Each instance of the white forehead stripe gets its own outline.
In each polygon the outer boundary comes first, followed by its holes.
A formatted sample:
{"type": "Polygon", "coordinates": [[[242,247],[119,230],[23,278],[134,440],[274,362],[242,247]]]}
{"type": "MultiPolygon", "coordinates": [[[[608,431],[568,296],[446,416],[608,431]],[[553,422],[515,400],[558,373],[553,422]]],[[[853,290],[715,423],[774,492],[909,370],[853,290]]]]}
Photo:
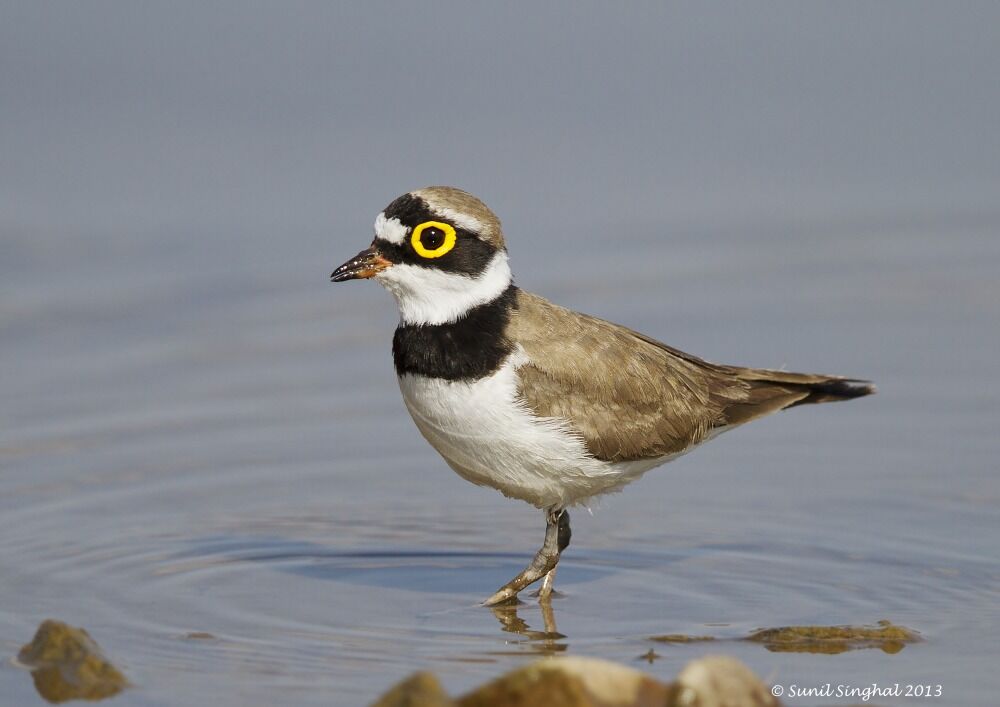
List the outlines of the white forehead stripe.
{"type": "Polygon", "coordinates": [[[433,212],[458,227],[467,231],[478,234],[483,232],[484,226],[478,219],[468,214],[464,213],[445,207],[432,206],[433,212]]]}
{"type": "Polygon", "coordinates": [[[512,278],[506,253],[502,251],[496,254],[483,272],[477,277],[448,272],[437,268],[397,263],[378,273],[374,279],[386,288],[397,301],[402,321],[406,324],[417,325],[438,325],[456,321],[474,307],[493,301],[510,286],[512,278]]]}
{"type": "Polygon", "coordinates": [[[380,212],[376,218],[374,225],[375,236],[380,239],[400,246],[405,240],[409,231],[397,218],[387,218],[383,212],[380,212]]]}

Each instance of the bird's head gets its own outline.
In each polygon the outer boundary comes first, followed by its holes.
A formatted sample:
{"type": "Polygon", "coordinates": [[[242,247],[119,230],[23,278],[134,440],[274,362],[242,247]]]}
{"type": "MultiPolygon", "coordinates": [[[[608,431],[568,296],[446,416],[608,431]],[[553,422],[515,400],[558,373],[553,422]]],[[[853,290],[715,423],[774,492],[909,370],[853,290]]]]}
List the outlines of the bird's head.
{"type": "Polygon", "coordinates": [[[371,245],[336,269],[330,277],[333,282],[373,278],[395,297],[404,323],[414,325],[441,324],[456,321],[472,308],[492,301],[509,288],[512,281],[500,221],[487,206],[474,196],[456,188],[436,186],[412,191],[393,200],[376,218],[374,226],[375,237],[371,245]]]}

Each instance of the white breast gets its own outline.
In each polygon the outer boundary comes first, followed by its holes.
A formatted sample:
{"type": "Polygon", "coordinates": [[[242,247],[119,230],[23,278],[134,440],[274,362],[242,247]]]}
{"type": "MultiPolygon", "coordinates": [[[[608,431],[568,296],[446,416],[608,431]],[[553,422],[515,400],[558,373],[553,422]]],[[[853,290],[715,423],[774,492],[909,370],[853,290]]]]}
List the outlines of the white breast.
{"type": "Polygon", "coordinates": [[[524,500],[540,508],[563,507],[580,503],[592,496],[617,489],[670,458],[613,463],[598,460],[588,453],[580,436],[562,419],[536,417],[517,396],[517,368],[527,361],[523,353],[517,352],[510,356],[496,373],[472,382],[452,381],[407,374],[398,378],[406,406],[422,434],[458,474],[471,482],[496,488],[507,496],[524,500]]]}

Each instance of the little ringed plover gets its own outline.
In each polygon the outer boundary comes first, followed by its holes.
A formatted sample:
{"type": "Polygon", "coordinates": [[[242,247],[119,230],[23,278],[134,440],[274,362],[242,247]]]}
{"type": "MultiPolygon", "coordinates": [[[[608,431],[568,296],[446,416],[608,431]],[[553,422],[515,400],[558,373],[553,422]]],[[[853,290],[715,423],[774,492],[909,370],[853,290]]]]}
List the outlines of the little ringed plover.
{"type": "Polygon", "coordinates": [[[461,477],[543,509],[546,520],[545,542],[527,568],[485,601],[489,606],[514,599],[520,590],[542,578],[541,597],[549,596],[558,559],[571,540],[567,508],[621,488],[645,473],[725,431],[787,407],[862,397],[876,390],[867,380],[712,364],[617,324],[566,309],[514,286],[499,218],[477,198],[457,188],[437,186],[416,190],[398,197],[375,218],[373,244],[333,271],[332,282],[372,277],[396,298],[401,318],[391,348],[404,403],[422,435],[461,477]]]}

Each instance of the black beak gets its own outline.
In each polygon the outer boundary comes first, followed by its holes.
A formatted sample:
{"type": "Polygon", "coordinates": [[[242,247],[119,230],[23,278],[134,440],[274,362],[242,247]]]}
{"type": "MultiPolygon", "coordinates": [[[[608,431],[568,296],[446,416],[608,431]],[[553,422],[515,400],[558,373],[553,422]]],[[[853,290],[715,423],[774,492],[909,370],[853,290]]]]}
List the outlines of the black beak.
{"type": "Polygon", "coordinates": [[[370,278],[393,264],[386,260],[376,248],[372,246],[364,250],[334,270],[330,278],[332,282],[341,282],[356,279],[365,279],[370,278]]]}

